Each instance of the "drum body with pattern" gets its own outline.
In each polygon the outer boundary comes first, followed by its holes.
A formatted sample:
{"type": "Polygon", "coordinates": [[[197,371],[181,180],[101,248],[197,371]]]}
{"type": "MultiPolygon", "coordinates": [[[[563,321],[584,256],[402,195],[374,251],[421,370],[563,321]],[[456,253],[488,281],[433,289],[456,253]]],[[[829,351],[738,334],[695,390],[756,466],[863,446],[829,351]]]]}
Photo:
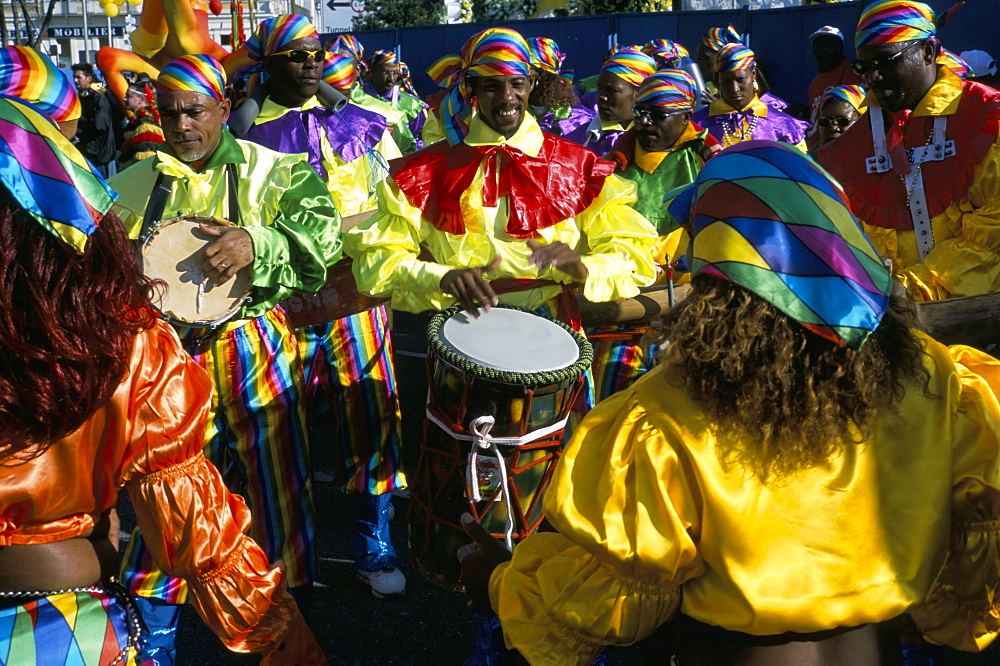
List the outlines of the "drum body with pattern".
{"type": "Polygon", "coordinates": [[[217,285],[214,280],[206,279],[202,271],[203,249],[216,238],[201,231],[200,225],[236,226],[228,221],[213,217],[183,216],[159,223],[143,241],[139,253],[142,272],[151,279],[162,281],[164,288],[159,298],[154,297],[154,305],[165,320],[180,328],[199,328],[214,329],[235,316],[243,306],[250,293],[250,273],[247,267],[223,284],[217,285]]]}
{"type": "Polygon", "coordinates": [[[460,526],[460,515],[468,510],[493,535],[503,538],[509,519],[512,542],[522,539],[542,525],[542,498],[562,449],[564,424],[583,384],[583,376],[592,361],[592,350],[584,337],[567,326],[523,310],[498,306],[476,318],[454,308],[433,317],[428,330],[428,369],[430,386],[422,447],[415,477],[410,486],[410,557],[415,567],[433,582],[460,589],[457,550],[470,541],[460,526]],[[475,442],[475,430],[482,431],[484,418],[490,422],[489,436],[499,438],[494,451],[482,450],[475,442]],[[503,492],[503,477],[507,478],[509,497],[503,492]]]}

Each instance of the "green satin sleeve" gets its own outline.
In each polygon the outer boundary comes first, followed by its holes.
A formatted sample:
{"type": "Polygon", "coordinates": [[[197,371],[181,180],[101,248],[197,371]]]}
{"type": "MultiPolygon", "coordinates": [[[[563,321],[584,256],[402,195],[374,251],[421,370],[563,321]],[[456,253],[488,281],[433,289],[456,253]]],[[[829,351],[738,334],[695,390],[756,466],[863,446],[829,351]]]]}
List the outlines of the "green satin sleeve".
{"type": "Polygon", "coordinates": [[[314,293],[325,283],[327,267],[339,260],[342,253],[341,218],[323,182],[307,162],[302,162],[292,166],[288,185],[277,203],[277,214],[271,224],[245,227],[253,242],[255,255],[251,280],[254,290],[252,303],[244,309],[243,317],[253,317],[267,311],[294,291],[314,293]]]}

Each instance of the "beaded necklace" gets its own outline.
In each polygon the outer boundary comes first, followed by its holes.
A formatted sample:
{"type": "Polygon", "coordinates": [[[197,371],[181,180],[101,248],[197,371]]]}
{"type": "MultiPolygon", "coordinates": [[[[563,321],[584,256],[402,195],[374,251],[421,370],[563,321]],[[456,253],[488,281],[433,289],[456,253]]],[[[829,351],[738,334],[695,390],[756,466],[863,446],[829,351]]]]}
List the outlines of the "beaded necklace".
{"type": "Polygon", "coordinates": [[[740,118],[735,114],[733,114],[732,125],[732,130],[730,130],[728,125],[730,121],[725,119],[720,120],[723,132],[723,147],[728,147],[737,143],[753,139],[753,132],[759,118],[751,111],[750,118],[744,128],[740,130],[740,118]]]}

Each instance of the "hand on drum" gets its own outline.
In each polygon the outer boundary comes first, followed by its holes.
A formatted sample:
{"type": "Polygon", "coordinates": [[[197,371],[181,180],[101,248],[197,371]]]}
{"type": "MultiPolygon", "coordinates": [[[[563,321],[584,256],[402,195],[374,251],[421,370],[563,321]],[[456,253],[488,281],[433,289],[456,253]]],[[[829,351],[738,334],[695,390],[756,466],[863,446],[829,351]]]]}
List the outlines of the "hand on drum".
{"type": "Polygon", "coordinates": [[[458,549],[457,554],[461,567],[461,581],[469,598],[469,608],[474,611],[485,612],[491,610],[488,594],[489,580],[495,568],[500,564],[511,559],[511,554],[503,543],[488,532],[468,513],[464,513],[461,518],[462,526],[468,536],[474,541],[458,549]]]}
{"type": "Polygon", "coordinates": [[[559,241],[544,245],[536,240],[528,240],[527,245],[533,250],[531,262],[539,268],[554,267],[566,273],[579,282],[584,282],[588,275],[588,270],[581,260],[581,256],[566,244],[559,241]]]}
{"type": "Polygon", "coordinates": [[[501,257],[496,257],[490,264],[484,267],[470,267],[451,270],[441,279],[440,286],[442,291],[455,297],[463,308],[475,318],[479,317],[478,307],[482,307],[486,311],[498,304],[498,298],[487,280],[483,278],[483,274],[496,269],[500,265],[501,257]]]}
{"type": "Polygon", "coordinates": [[[225,283],[230,279],[240,270],[253,262],[254,256],[252,240],[248,232],[241,228],[201,224],[198,229],[207,236],[216,238],[203,249],[204,257],[202,264],[202,270],[206,278],[214,279],[216,285],[225,283]]]}

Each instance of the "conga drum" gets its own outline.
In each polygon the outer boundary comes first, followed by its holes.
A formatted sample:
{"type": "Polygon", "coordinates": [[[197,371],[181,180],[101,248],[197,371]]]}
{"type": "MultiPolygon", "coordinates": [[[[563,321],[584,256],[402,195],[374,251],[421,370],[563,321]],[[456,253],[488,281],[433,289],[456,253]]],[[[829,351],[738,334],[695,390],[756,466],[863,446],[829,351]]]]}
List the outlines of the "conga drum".
{"type": "Polygon", "coordinates": [[[201,267],[204,247],[216,239],[199,230],[200,225],[236,226],[221,218],[196,216],[182,216],[160,222],[143,240],[139,252],[140,268],[146,276],[161,283],[163,288],[153,304],[164,320],[181,329],[204,329],[208,332],[214,331],[237,314],[250,295],[250,271],[246,267],[225,283],[220,285],[205,277],[201,267]]]}
{"type": "Polygon", "coordinates": [[[585,338],[568,326],[519,309],[500,306],[473,318],[456,307],[432,317],[428,330],[429,391],[423,441],[416,472],[410,486],[409,549],[412,565],[432,582],[461,590],[457,550],[469,541],[460,524],[460,515],[468,510],[491,533],[512,545],[537,530],[543,521],[542,498],[562,449],[562,436],[570,411],[584,383],[584,374],[592,361],[592,348],[585,338]]]}

